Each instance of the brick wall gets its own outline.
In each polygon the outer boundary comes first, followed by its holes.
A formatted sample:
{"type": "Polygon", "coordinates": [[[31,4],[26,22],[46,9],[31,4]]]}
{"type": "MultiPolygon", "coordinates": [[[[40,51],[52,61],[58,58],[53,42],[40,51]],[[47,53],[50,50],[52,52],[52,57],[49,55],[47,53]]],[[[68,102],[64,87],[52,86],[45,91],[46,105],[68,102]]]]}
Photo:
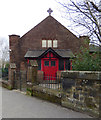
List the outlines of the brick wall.
{"type": "Polygon", "coordinates": [[[18,69],[19,63],[20,49],[19,43],[20,37],[21,36],[15,35],[9,35],[9,41],[10,55],[10,63],[15,63],[18,69]]]}
{"type": "MultiPolygon", "coordinates": [[[[71,49],[74,54],[75,52],[79,51],[80,46],[82,42],[79,41],[83,41],[82,40],[78,38],[71,32],[67,29],[51,16],[48,16],[48,17],[36,26],[33,28],[28,32],[20,38],[20,36],[16,35],[11,35],[9,36],[10,46],[11,51],[10,54],[10,62],[16,63],[17,69],[19,69],[21,65],[19,64],[23,62],[26,63],[26,61],[24,57],[24,56],[29,49],[45,49],[43,48],[42,47],[42,41],[43,39],[48,40],[57,40],[58,42],[58,47],[55,49],[71,49]]],[[[26,70],[26,67],[25,68],[26,70]]]]}

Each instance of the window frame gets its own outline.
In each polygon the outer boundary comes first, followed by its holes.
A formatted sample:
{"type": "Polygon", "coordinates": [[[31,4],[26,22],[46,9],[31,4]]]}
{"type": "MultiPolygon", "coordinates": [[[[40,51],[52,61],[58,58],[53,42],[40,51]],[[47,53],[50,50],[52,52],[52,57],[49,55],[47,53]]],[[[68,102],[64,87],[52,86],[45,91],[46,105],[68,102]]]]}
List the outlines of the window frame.
{"type": "Polygon", "coordinates": [[[63,59],[59,59],[59,69],[60,71],[64,70],[64,60],[63,59]]]}
{"type": "Polygon", "coordinates": [[[47,45],[48,49],[50,47],[52,47],[52,40],[48,40],[47,43],[48,43],[47,45]]]}
{"type": "Polygon", "coordinates": [[[45,66],[49,67],[49,61],[47,60],[44,61],[44,66],[47,67],[45,66]],[[48,62],[48,65],[46,65],[46,62],[48,62]]]}
{"type": "Polygon", "coordinates": [[[42,48],[46,48],[47,46],[47,41],[46,40],[42,40],[42,48]]]}
{"type": "Polygon", "coordinates": [[[53,48],[57,48],[58,46],[58,41],[56,40],[42,40],[42,48],[51,48],[49,47],[53,48]]]}
{"type": "Polygon", "coordinates": [[[51,63],[51,67],[55,67],[56,66],[56,61],[52,60],[51,63]],[[52,63],[53,61],[55,64],[53,66],[52,63]]]}
{"type": "Polygon", "coordinates": [[[58,46],[58,41],[57,40],[53,40],[53,48],[57,48],[58,46]]]}

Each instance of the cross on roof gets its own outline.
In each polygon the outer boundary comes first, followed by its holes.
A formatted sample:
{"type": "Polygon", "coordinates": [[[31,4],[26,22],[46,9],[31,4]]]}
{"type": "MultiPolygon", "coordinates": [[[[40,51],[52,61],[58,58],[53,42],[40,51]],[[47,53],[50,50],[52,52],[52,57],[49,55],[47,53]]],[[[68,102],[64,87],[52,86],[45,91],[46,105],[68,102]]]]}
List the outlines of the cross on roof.
{"type": "Polygon", "coordinates": [[[46,11],[50,14],[48,15],[51,16],[51,14],[53,11],[50,7],[49,10],[46,11]]]}

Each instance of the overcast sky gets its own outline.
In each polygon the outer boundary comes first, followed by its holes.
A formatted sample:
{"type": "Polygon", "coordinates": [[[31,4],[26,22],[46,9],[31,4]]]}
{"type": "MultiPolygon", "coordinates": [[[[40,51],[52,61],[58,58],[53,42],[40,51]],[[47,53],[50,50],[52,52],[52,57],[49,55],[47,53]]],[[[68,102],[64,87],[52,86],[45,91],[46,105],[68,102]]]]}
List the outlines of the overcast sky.
{"type": "MultiPolygon", "coordinates": [[[[53,10],[52,16],[56,19],[62,24],[66,27],[67,27],[69,23],[70,22],[65,19],[61,17],[61,13],[62,14],[60,11],[61,7],[56,1],[57,0],[0,0],[0,37],[8,38],[8,35],[15,34],[22,36],[23,35],[27,32],[32,28],[35,26],[48,16],[47,10],[50,8],[53,10]]],[[[100,0],[95,0],[98,1],[100,0]]]]}
{"type": "Polygon", "coordinates": [[[0,0],[0,31],[0,37],[6,37],[7,39],[8,35],[15,34],[17,34],[21,36],[27,32],[28,31],[35,26],[49,15],[47,12],[47,11],[50,7],[53,11],[52,16],[54,17],[64,25],[66,25],[64,21],[65,21],[61,16],[61,14],[59,10],[59,6],[61,6],[54,0],[0,0]]]}

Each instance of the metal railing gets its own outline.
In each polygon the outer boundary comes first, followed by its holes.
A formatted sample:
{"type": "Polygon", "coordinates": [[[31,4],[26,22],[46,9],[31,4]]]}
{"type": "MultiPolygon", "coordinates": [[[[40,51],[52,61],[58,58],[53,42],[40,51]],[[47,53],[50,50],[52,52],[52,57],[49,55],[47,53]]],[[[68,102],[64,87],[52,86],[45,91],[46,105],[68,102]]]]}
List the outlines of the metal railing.
{"type": "Polygon", "coordinates": [[[14,72],[13,74],[14,78],[13,76],[14,81],[13,85],[14,83],[14,89],[20,89],[22,91],[26,89],[27,87],[27,85],[32,85],[30,86],[36,85],[47,88],[52,89],[54,89],[57,90],[55,89],[60,90],[61,89],[62,83],[61,78],[56,76],[56,77],[50,75],[44,76],[43,77],[41,81],[40,82],[36,81],[38,80],[34,81],[34,83],[31,82],[33,81],[27,78],[28,76],[27,77],[27,72],[25,71],[23,72],[14,72]]]}
{"type": "Polygon", "coordinates": [[[62,86],[61,79],[59,77],[49,76],[44,76],[44,77],[43,81],[38,85],[44,87],[51,89],[61,89],[61,84],[62,86]]]}

